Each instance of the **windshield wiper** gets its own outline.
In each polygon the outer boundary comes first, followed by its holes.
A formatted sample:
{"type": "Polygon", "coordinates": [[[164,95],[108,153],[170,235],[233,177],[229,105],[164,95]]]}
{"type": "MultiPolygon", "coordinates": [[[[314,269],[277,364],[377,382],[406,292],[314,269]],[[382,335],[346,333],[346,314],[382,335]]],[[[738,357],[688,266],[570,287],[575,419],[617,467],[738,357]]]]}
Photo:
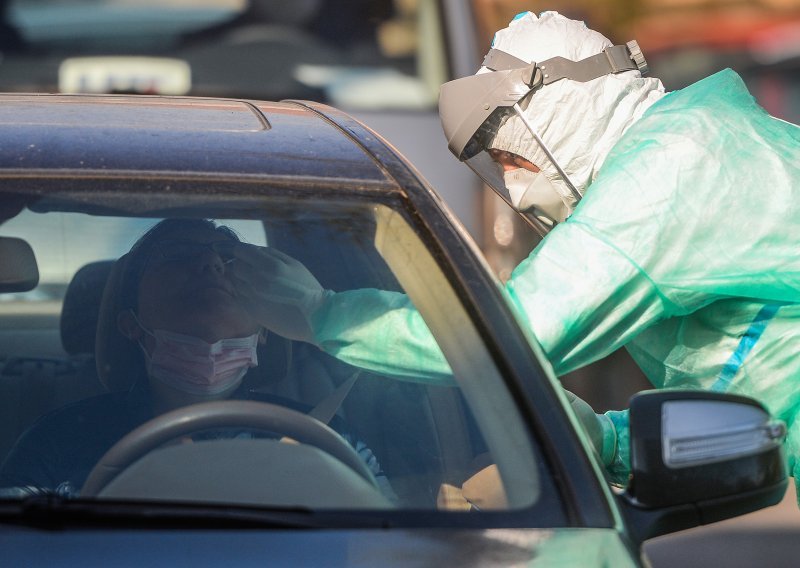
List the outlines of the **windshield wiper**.
{"type": "Polygon", "coordinates": [[[0,501],[0,523],[11,523],[48,529],[84,527],[103,528],[152,528],[235,529],[270,528],[314,529],[331,528],[382,528],[388,526],[387,520],[368,514],[317,511],[299,507],[264,507],[206,503],[177,503],[149,501],[118,501],[61,497],[54,494],[42,493],[20,499],[0,501]]]}

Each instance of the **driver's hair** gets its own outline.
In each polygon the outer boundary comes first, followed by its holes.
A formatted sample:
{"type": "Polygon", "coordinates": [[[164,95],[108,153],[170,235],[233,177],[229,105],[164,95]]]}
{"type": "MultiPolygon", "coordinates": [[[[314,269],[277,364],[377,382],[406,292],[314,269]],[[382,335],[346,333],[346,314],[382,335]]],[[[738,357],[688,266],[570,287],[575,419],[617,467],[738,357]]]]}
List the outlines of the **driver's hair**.
{"type": "Polygon", "coordinates": [[[139,285],[148,261],[157,245],[167,239],[198,230],[207,230],[214,231],[236,242],[240,241],[238,235],[230,228],[226,226],[218,226],[214,221],[207,219],[179,218],[169,218],[161,221],[152,227],[139,238],[131,248],[129,252],[120,259],[124,263],[118,295],[119,308],[136,310],[138,306],[138,299],[139,285]]]}

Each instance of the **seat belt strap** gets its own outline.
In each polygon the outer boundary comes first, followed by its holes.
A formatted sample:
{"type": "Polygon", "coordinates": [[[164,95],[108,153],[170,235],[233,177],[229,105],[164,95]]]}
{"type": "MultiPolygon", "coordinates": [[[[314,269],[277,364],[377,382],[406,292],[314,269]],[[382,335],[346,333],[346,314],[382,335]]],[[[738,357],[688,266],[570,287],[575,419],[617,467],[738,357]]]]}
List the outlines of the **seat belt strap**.
{"type": "Polygon", "coordinates": [[[308,415],[326,424],[330,422],[336,414],[355,383],[361,374],[361,369],[354,373],[308,413],[308,415]]]}

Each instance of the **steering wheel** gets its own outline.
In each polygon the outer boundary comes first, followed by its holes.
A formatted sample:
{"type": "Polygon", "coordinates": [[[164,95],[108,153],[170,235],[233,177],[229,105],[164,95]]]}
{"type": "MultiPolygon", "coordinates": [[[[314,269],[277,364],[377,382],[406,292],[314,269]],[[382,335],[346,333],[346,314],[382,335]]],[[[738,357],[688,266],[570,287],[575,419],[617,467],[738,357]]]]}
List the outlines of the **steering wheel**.
{"type": "Polygon", "coordinates": [[[190,405],[161,415],[143,424],[126,435],[107,451],[93,468],[82,488],[81,496],[95,496],[121,472],[141,457],[165,443],[179,437],[214,428],[246,428],[269,431],[285,435],[301,443],[313,445],[329,454],[351,468],[376,488],[377,484],[372,473],[353,447],[331,428],[313,417],[275,404],[251,401],[227,400],[190,405]]]}

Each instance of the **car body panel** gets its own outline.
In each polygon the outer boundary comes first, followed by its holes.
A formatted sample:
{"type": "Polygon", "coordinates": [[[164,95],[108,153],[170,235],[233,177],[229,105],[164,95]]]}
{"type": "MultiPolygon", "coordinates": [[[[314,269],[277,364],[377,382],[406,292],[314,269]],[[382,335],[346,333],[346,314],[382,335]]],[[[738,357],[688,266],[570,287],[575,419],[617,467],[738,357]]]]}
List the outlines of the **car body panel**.
{"type": "Polygon", "coordinates": [[[79,566],[85,559],[71,563],[68,559],[79,559],[90,549],[95,565],[134,566],[174,566],[189,563],[194,567],[229,565],[240,567],[269,565],[280,566],[372,567],[433,566],[483,567],[488,566],[539,566],[546,567],[603,566],[621,568],[638,565],[634,555],[623,545],[619,534],[612,530],[594,529],[557,529],[553,530],[493,529],[482,531],[455,531],[446,529],[406,530],[324,531],[192,531],[130,532],[86,531],[50,534],[47,548],[41,546],[41,535],[33,530],[16,529],[4,532],[0,539],[5,551],[4,558],[10,565],[41,566],[79,566]]]}
{"type": "Polygon", "coordinates": [[[44,95],[29,97],[0,95],[0,120],[8,142],[0,151],[0,165],[5,169],[76,171],[183,172],[194,174],[268,174],[272,176],[341,177],[349,181],[386,182],[386,176],[367,155],[324,121],[290,103],[256,106],[245,101],[185,99],[162,97],[139,99],[124,96],[96,98],[64,95],[44,95]],[[296,130],[307,131],[307,136],[297,137],[296,130]],[[161,149],[158,153],[151,150],[155,143],[161,149]]]}

